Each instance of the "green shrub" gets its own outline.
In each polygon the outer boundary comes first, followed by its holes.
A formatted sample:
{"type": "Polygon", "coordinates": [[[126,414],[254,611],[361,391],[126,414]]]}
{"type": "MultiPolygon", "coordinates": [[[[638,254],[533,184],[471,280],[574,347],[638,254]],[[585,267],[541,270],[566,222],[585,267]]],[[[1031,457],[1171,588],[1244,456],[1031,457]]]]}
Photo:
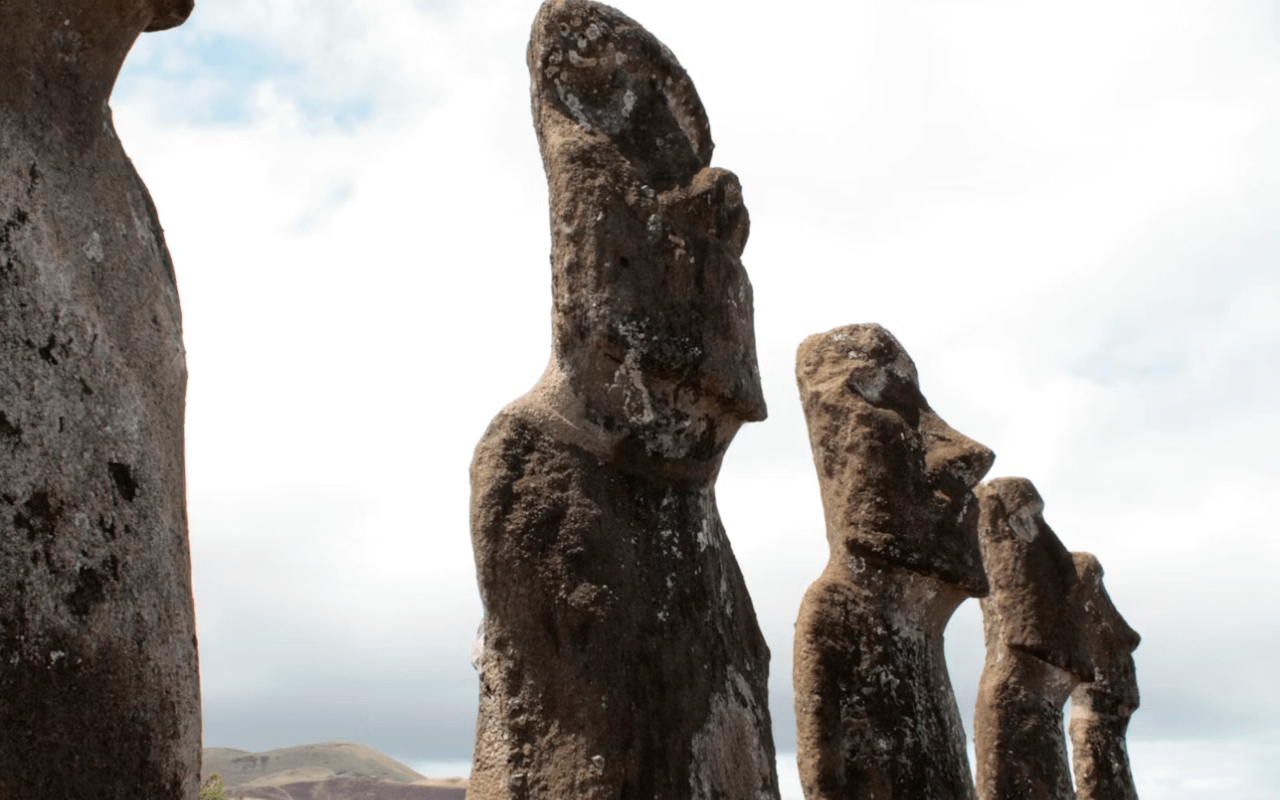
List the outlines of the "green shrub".
{"type": "Polygon", "coordinates": [[[199,800],[228,800],[225,790],[223,780],[219,774],[215,772],[209,775],[202,785],[199,791],[199,800]]]}

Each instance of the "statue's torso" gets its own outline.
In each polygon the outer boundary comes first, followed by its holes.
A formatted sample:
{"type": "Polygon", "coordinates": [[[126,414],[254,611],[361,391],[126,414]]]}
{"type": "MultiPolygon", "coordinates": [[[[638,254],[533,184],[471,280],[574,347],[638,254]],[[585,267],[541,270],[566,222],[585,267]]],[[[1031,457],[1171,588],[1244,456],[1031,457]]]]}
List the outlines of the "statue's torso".
{"type": "MultiPolygon", "coordinates": [[[[872,591],[841,571],[828,569],[807,591],[796,626],[795,680],[801,777],[809,800],[898,799],[929,797],[935,800],[969,800],[974,794],[964,745],[964,733],[947,673],[940,624],[927,618],[925,601],[872,591]]],[[[919,584],[925,595],[941,582],[922,576],[907,576],[906,583],[919,584]]],[[[939,611],[949,617],[955,602],[943,600],[939,611]]]]}
{"type": "Polygon", "coordinates": [[[183,425],[186,374],[176,285],[152,202],[108,125],[87,152],[32,138],[32,121],[0,108],[0,434],[0,786],[17,791],[61,791],[130,792],[130,796],[182,796],[198,782],[200,715],[185,508],[183,425]]]}
{"type": "Polygon", "coordinates": [[[777,796],[766,693],[769,654],[717,512],[710,483],[674,480],[624,470],[549,434],[519,412],[508,410],[497,418],[478,447],[473,468],[472,528],[486,616],[479,729],[471,792],[477,797],[752,798],[777,796]]]}

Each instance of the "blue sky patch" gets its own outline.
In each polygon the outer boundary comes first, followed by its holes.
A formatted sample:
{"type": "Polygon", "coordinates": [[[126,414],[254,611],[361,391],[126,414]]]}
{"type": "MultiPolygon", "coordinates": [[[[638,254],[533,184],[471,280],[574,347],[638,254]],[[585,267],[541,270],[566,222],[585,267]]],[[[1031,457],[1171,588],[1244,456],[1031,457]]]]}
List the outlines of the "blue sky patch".
{"type": "Polygon", "coordinates": [[[193,23],[173,31],[142,36],[135,46],[121,72],[114,95],[117,101],[126,101],[140,93],[158,95],[165,114],[196,124],[244,124],[252,117],[254,89],[269,82],[281,96],[298,108],[308,121],[351,127],[373,116],[375,103],[374,92],[339,91],[310,74],[303,60],[286,57],[249,38],[204,31],[193,23]]]}

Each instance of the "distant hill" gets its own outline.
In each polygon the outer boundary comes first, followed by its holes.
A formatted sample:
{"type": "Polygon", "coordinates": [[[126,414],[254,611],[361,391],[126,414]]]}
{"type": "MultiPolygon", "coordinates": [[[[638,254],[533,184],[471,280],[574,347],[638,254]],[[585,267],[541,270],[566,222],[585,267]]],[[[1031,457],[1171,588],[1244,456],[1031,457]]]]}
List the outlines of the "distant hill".
{"type": "Polygon", "coordinates": [[[202,779],[215,772],[222,776],[229,798],[252,800],[422,800],[463,800],[468,782],[463,778],[430,779],[372,748],[351,742],[323,742],[256,753],[232,748],[204,748],[202,779]]]}
{"type": "Polygon", "coordinates": [[[284,784],[279,786],[248,786],[227,788],[227,796],[233,800],[464,800],[467,789],[390,782],[367,778],[354,778],[340,777],[319,781],[310,781],[284,784]]]}

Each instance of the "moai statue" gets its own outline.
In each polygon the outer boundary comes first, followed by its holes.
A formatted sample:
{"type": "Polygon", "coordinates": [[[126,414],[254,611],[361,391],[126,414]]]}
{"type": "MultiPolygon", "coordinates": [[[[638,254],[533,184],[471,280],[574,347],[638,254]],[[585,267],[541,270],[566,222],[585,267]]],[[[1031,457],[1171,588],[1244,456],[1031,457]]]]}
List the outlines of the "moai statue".
{"type": "Polygon", "coordinates": [[[1115,609],[1103,585],[1103,570],[1096,557],[1087,553],[1072,553],[1078,580],[1076,603],[1084,610],[1086,622],[1084,629],[1086,644],[1094,669],[1090,681],[1080,684],[1071,695],[1072,705],[1069,727],[1073,748],[1073,766],[1079,800],[1137,800],[1138,796],[1131,772],[1126,743],[1126,734],[1130,717],[1140,704],[1133,654],[1141,639],[1115,609]]]}
{"type": "Polygon", "coordinates": [[[800,778],[807,799],[948,800],[974,797],[963,728],[944,660],[943,631],[955,608],[966,598],[987,593],[977,537],[978,509],[972,490],[990,468],[995,454],[949,427],[930,407],[920,391],[915,365],[896,339],[883,327],[871,324],[842,327],[806,339],[798,350],[796,372],[820,486],[831,556],[825,570],[806,592],[796,625],[794,678],[800,778]]]}
{"type": "Polygon", "coordinates": [[[183,427],[186,374],[175,276],[152,201],[115,135],[108,101],[118,70],[139,33],[180,25],[192,9],[190,0],[0,0],[0,798],[196,798],[200,773],[201,717],[185,503],[183,427]]]}
{"type": "Polygon", "coordinates": [[[693,84],[670,51],[637,23],[608,6],[585,0],[548,0],[537,13],[528,50],[533,117],[549,185],[552,237],[553,353],[540,383],[497,415],[477,447],[472,467],[471,529],[485,616],[477,658],[482,684],[469,798],[628,798],[752,800],[779,796],[766,692],[769,652],[717,511],[714,486],[723,455],[741,424],[766,417],[755,354],[751,287],[740,260],[749,222],[736,176],[709,166],[712,146],[707,117],[693,84]]]}
{"type": "Polygon", "coordinates": [[[983,559],[992,591],[982,602],[986,656],[976,705],[974,727],[978,797],[982,800],[1075,800],[1063,731],[1063,706],[1077,684],[1093,672],[1085,641],[1083,609],[1074,601],[1078,581],[1072,557],[1043,518],[1044,503],[1031,482],[1022,478],[998,478],[977,488],[981,515],[979,528],[983,559]]]}

